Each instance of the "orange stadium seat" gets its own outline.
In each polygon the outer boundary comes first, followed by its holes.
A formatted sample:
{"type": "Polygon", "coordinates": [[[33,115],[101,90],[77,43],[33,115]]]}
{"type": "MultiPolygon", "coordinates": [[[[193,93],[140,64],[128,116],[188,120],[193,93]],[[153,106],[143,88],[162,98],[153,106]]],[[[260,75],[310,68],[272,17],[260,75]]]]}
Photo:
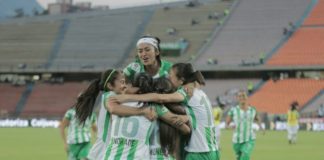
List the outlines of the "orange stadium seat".
{"type": "Polygon", "coordinates": [[[275,82],[271,80],[265,83],[263,87],[249,98],[249,102],[251,105],[256,107],[259,111],[264,112],[275,114],[285,114],[290,107],[290,104],[294,101],[298,102],[300,107],[302,107],[318,93],[324,89],[324,80],[304,79],[286,79],[284,80],[279,80],[275,82]]]}
{"type": "Polygon", "coordinates": [[[323,15],[324,7],[324,0],[319,0],[315,7],[311,12],[311,13],[304,22],[303,25],[324,25],[324,13],[323,15]]]}
{"type": "Polygon", "coordinates": [[[0,83],[0,112],[4,114],[8,114],[10,115],[15,112],[16,107],[24,90],[25,90],[26,86],[14,86],[10,84],[0,83]]]}
{"type": "Polygon", "coordinates": [[[70,107],[74,104],[79,93],[86,87],[86,83],[71,82],[67,82],[63,84],[43,84],[45,83],[36,84],[30,96],[27,101],[24,109],[21,114],[22,117],[31,117],[29,116],[36,117],[41,116],[50,117],[50,116],[54,117],[58,117],[63,116],[64,112],[70,107]]]}
{"type": "Polygon", "coordinates": [[[269,65],[319,65],[324,64],[324,28],[301,28],[295,32],[292,36],[278,51],[267,63],[269,65]]]}

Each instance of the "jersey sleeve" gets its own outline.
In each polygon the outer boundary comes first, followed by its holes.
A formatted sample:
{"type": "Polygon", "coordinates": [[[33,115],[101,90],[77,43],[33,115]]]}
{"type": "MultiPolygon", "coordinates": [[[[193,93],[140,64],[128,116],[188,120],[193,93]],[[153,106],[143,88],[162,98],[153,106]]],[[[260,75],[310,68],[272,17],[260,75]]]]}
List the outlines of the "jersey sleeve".
{"type": "Polygon", "coordinates": [[[183,87],[180,87],[176,92],[180,94],[184,97],[184,100],[182,102],[187,104],[189,100],[189,97],[187,93],[185,92],[183,87]]]}
{"type": "Polygon", "coordinates": [[[128,66],[123,69],[123,72],[126,77],[131,80],[133,79],[135,74],[140,72],[140,64],[136,62],[132,62],[134,63],[130,63],[128,66]]]}
{"type": "Polygon", "coordinates": [[[258,114],[257,109],[256,111],[256,107],[252,106],[251,107],[254,112],[255,112],[255,116],[259,115],[258,114]]]}
{"type": "Polygon", "coordinates": [[[162,65],[160,69],[160,77],[168,77],[169,72],[172,67],[173,64],[172,63],[168,61],[162,60],[162,65]]]}
{"type": "Polygon", "coordinates": [[[91,120],[92,125],[93,124],[96,123],[97,119],[97,117],[95,113],[92,113],[91,120]]]}
{"type": "Polygon", "coordinates": [[[72,111],[70,108],[66,113],[65,112],[64,118],[69,119],[67,120],[71,121],[73,116],[72,111]]]}
{"type": "Polygon", "coordinates": [[[107,107],[109,106],[106,106],[108,100],[110,96],[115,95],[115,94],[116,93],[112,92],[108,91],[110,92],[104,92],[102,95],[102,100],[101,100],[103,104],[103,106],[107,107]]]}
{"type": "Polygon", "coordinates": [[[167,113],[168,112],[170,111],[165,107],[166,106],[156,104],[154,107],[155,110],[158,116],[159,117],[160,117],[167,113]]]}
{"type": "Polygon", "coordinates": [[[234,112],[234,107],[232,107],[228,113],[228,117],[229,115],[232,119],[233,118],[234,112]]]}

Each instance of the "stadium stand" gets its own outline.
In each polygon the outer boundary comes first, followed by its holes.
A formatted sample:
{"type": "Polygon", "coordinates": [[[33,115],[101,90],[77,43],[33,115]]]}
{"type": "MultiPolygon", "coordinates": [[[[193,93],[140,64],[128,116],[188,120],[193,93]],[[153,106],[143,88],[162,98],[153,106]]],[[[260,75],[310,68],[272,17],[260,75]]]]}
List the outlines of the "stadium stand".
{"type": "Polygon", "coordinates": [[[217,23],[223,18],[223,14],[224,10],[230,6],[232,2],[230,1],[223,2],[217,1],[208,1],[192,7],[186,7],[185,5],[179,6],[173,6],[166,9],[164,8],[157,9],[152,17],[152,19],[147,26],[145,30],[144,34],[147,35],[151,34],[160,38],[162,42],[176,42],[182,39],[186,40],[189,44],[189,45],[184,54],[180,58],[164,57],[167,59],[173,61],[188,61],[190,57],[196,55],[200,47],[204,44],[211,34],[213,30],[217,27],[217,23]],[[175,28],[175,34],[171,35],[167,33],[168,28],[175,28]],[[210,17],[210,20],[208,17],[216,14],[217,18],[210,17]],[[198,24],[191,24],[193,20],[198,24]]]}
{"type": "MultiPolygon", "coordinates": [[[[239,66],[243,60],[250,62],[259,62],[259,56],[261,52],[268,53],[283,38],[282,29],[290,23],[298,21],[309,7],[311,0],[238,0],[237,7],[230,11],[227,23],[217,19],[209,18],[210,14],[215,12],[223,18],[224,10],[232,6],[233,0],[224,1],[214,0],[200,0],[201,4],[194,7],[185,7],[185,3],[139,7],[62,15],[29,17],[0,21],[0,64],[1,72],[4,67],[26,69],[36,67],[50,67],[50,72],[79,81],[84,80],[89,75],[100,72],[105,69],[119,67],[134,59],[134,47],[137,39],[140,35],[149,34],[160,37],[163,42],[172,42],[183,38],[189,42],[189,47],[183,56],[176,58],[165,58],[175,62],[186,61],[193,56],[205,45],[209,46],[201,55],[196,62],[197,68],[206,68],[202,72],[209,75],[221,73],[217,79],[208,80],[204,89],[212,102],[216,102],[216,97],[220,97],[219,101],[229,106],[236,104],[235,93],[240,89],[247,89],[248,83],[252,83],[256,92],[251,95],[250,102],[263,112],[278,114],[285,114],[291,102],[297,100],[302,107],[302,112],[313,112],[316,107],[312,107],[322,98],[316,98],[323,89],[323,80],[290,79],[264,82],[260,79],[266,74],[271,74],[267,67],[274,67],[266,65],[251,71],[239,66]],[[210,58],[215,58],[221,66],[205,66],[210,58]],[[176,35],[170,35],[167,30],[171,27],[176,29],[176,35]],[[234,68],[235,75],[226,69],[227,65],[234,68]],[[213,37],[209,38],[216,30],[220,32],[213,37]],[[191,24],[193,19],[198,21],[196,25],[191,24]],[[92,69],[84,73],[82,69],[92,69]]],[[[26,97],[26,101],[22,101],[22,96],[28,85],[20,87],[13,87],[8,84],[0,84],[0,113],[16,114],[22,112],[19,117],[28,118],[37,117],[60,118],[63,114],[74,102],[79,92],[86,87],[86,83],[68,81],[61,84],[50,84],[37,81],[26,97]]],[[[287,59],[296,65],[323,64],[323,60],[324,32],[322,25],[319,21],[321,7],[323,0],[319,0],[318,4],[301,28],[296,31],[273,58],[282,65],[286,63],[287,59]]],[[[41,73],[33,72],[27,73],[37,75],[48,72],[44,69],[41,73]]],[[[272,58],[267,65],[272,65],[272,58]]]]}
{"type": "Polygon", "coordinates": [[[40,66],[45,64],[47,60],[50,52],[52,48],[53,43],[58,31],[60,23],[55,21],[53,22],[47,22],[13,23],[8,23],[0,24],[0,51],[1,57],[0,61],[2,69],[7,68],[22,68],[20,69],[28,68],[32,68],[40,66]]]}
{"type": "Polygon", "coordinates": [[[23,92],[20,98],[16,107],[16,108],[14,116],[17,117],[19,116],[26,103],[26,102],[28,99],[33,89],[34,85],[34,83],[26,83],[26,88],[23,92]]]}
{"type": "Polygon", "coordinates": [[[21,113],[20,117],[61,117],[67,109],[73,105],[78,95],[82,90],[86,88],[87,83],[74,82],[66,82],[62,84],[53,84],[39,83],[35,85],[33,90],[27,101],[25,106],[21,113]]]}
{"type": "Polygon", "coordinates": [[[3,57],[0,61],[2,70],[10,70],[18,68],[22,68],[27,70],[31,68],[41,69],[48,68],[52,70],[78,70],[86,68],[93,68],[97,67],[97,71],[110,67],[116,66],[120,66],[128,55],[136,40],[142,34],[147,21],[148,22],[155,7],[133,7],[135,8],[119,9],[104,11],[96,11],[72,14],[28,17],[13,19],[9,19],[0,22],[0,40],[1,42],[0,53],[9,55],[3,57]],[[15,67],[19,65],[23,63],[23,67],[15,67]],[[29,47],[21,48],[21,45],[29,47]],[[50,39],[47,35],[51,35],[50,39]],[[36,46],[39,46],[35,51],[36,46]]]}
{"type": "Polygon", "coordinates": [[[0,83],[0,105],[0,117],[4,117],[13,115],[15,112],[16,107],[21,96],[26,87],[24,86],[14,86],[10,84],[6,83],[0,83]]]}
{"type": "Polygon", "coordinates": [[[320,28],[302,27],[296,31],[286,43],[278,50],[276,54],[271,57],[267,63],[267,65],[319,65],[324,64],[324,53],[323,55],[324,47],[324,27],[320,28]]]}
{"type": "Polygon", "coordinates": [[[314,115],[317,116],[318,114],[318,110],[321,104],[323,104],[324,106],[324,89],[320,92],[309,101],[301,111],[302,115],[303,114],[314,116],[314,115]]]}
{"type": "Polygon", "coordinates": [[[271,80],[267,81],[259,90],[259,91],[254,94],[249,98],[249,102],[251,105],[256,107],[259,111],[264,112],[275,114],[285,114],[289,108],[291,103],[297,101],[300,107],[297,109],[302,109],[307,102],[309,101],[320,92],[324,89],[324,80],[304,79],[284,79],[275,81],[271,80]]]}
{"type": "Polygon", "coordinates": [[[303,26],[309,26],[324,25],[324,16],[323,12],[324,8],[324,1],[322,0],[318,0],[318,2],[315,7],[312,11],[311,13],[306,19],[303,24],[303,26]]]}
{"type": "Polygon", "coordinates": [[[324,57],[323,50],[324,42],[323,38],[324,34],[324,26],[320,26],[324,23],[324,18],[322,12],[321,12],[324,8],[324,1],[320,0],[315,6],[309,15],[304,22],[301,28],[294,32],[287,42],[270,58],[267,63],[268,65],[275,66],[282,65],[280,66],[289,65],[324,65],[324,57]]]}
{"type": "Polygon", "coordinates": [[[203,89],[206,93],[209,98],[210,98],[211,102],[216,102],[216,98],[219,97],[221,102],[227,105],[232,105],[236,103],[236,95],[237,91],[242,90],[247,90],[248,83],[252,83],[255,91],[258,88],[261,81],[260,79],[218,79],[216,80],[206,80],[206,86],[203,87],[203,89]]]}
{"type": "Polygon", "coordinates": [[[134,12],[126,12],[112,15],[108,13],[100,16],[83,16],[74,19],[70,19],[70,24],[57,57],[54,59],[52,67],[74,68],[78,69],[83,68],[88,68],[99,67],[101,70],[109,67],[113,67],[118,64],[126,53],[126,49],[134,40],[134,36],[137,32],[137,29],[142,23],[149,13],[144,11],[134,12]]]}
{"type": "Polygon", "coordinates": [[[239,65],[243,63],[259,63],[259,57],[261,53],[269,53],[283,36],[282,32],[283,28],[289,24],[289,22],[296,22],[303,14],[310,3],[310,0],[284,0],[286,1],[278,0],[245,0],[239,2],[238,6],[233,10],[228,21],[224,25],[222,29],[210,43],[208,48],[203,52],[201,54],[195,63],[198,64],[206,64],[209,58],[215,58],[218,60],[218,64],[223,65],[239,65]]]}

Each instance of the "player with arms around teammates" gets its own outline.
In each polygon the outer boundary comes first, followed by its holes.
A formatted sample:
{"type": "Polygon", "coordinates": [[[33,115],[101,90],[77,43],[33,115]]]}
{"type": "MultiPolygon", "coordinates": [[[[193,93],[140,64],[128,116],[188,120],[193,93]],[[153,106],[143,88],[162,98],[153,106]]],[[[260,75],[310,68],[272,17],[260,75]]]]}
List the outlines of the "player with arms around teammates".
{"type": "MultiPolygon", "coordinates": [[[[111,70],[107,70],[103,72],[100,78],[93,81],[84,96],[79,99],[76,108],[76,116],[79,121],[83,123],[90,117],[94,109],[94,106],[96,99],[100,92],[102,92],[101,97],[102,95],[98,120],[98,131],[97,138],[95,143],[91,149],[87,159],[91,160],[96,160],[104,158],[104,154],[108,144],[110,138],[111,132],[111,112],[108,110],[107,101],[108,98],[113,95],[120,94],[125,91],[126,87],[124,74],[118,70],[113,69],[111,70]]],[[[150,110],[146,109],[137,109],[135,108],[121,107],[117,109],[112,113],[125,116],[138,115],[142,115],[148,118],[152,119],[154,116],[150,110]]]]}
{"type": "Polygon", "coordinates": [[[168,94],[160,94],[154,93],[138,95],[121,95],[114,97],[120,102],[134,101],[155,102],[165,103],[172,102],[182,102],[185,106],[187,114],[190,118],[192,133],[189,143],[185,147],[186,152],[185,159],[189,160],[194,159],[203,159],[218,160],[219,156],[215,134],[215,127],[213,121],[212,109],[208,98],[204,92],[199,88],[199,85],[205,85],[203,77],[199,71],[194,71],[192,65],[188,63],[179,63],[174,65],[170,71],[169,77],[173,85],[177,90],[176,92],[168,94]],[[190,83],[194,83],[193,95],[190,97],[184,90],[183,86],[190,83]]]}

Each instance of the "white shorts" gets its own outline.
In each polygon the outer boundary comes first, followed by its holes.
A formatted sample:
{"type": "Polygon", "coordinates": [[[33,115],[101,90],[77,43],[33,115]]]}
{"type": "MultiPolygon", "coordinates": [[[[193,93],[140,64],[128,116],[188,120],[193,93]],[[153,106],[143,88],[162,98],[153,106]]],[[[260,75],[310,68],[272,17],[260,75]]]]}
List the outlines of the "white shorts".
{"type": "Polygon", "coordinates": [[[104,142],[101,138],[97,138],[96,142],[95,142],[90,151],[87,157],[90,160],[100,160],[104,159],[105,154],[107,145],[104,142]]]}
{"type": "Polygon", "coordinates": [[[287,128],[288,134],[296,134],[298,132],[299,126],[298,125],[290,126],[288,124],[287,128]]]}
{"type": "Polygon", "coordinates": [[[220,125],[216,125],[215,128],[215,133],[217,138],[220,137],[221,133],[221,130],[220,125]]]}

